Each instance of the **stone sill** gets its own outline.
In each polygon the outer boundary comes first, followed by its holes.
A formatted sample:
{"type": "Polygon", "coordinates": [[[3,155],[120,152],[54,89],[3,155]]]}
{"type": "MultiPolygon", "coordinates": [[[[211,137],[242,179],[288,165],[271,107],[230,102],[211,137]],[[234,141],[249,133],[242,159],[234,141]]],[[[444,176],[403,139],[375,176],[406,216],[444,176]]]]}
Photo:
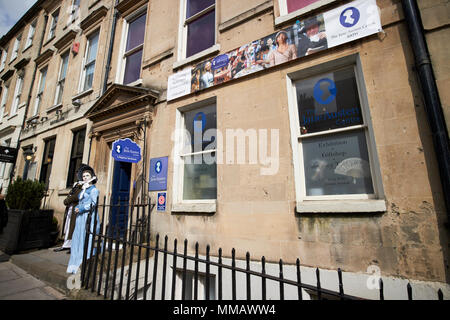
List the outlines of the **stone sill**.
{"type": "Polygon", "coordinates": [[[93,89],[91,88],[72,97],[72,101],[74,101],[78,99],[80,99],[91,94],[93,91],[93,89]]]}
{"type": "Polygon", "coordinates": [[[308,201],[297,201],[296,206],[296,212],[299,213],[375,213],[380,212],[378,213],[386,212],[387,210],[386,204],[385,200],[344,200],[322,201],[314,201],[310,200],[308,201]]]}
{"type": "Polygon", "coordinates": [[[206,57],[207,56],[220,52],[220,44],[215,44],[215,45],[190,57],[176,62],[173,65],[173,69],[175,70],[192,63],[197,60],[199,60],[206,57]]]}
{"type": "Polygon", "coordinates": [[[215,213],[216,211],[216,202],[212,202],[214,203],[182,203],[174,204],[172,205],[172,209],[171,211],[175,213],[215,213]]]}
{"type": "Polygon", "coordinates": [[[46,113],[49,113],[58,109],[62,108],[63,104],[61,102],[60,104],[52,106],[53,107],[47,108],[46,113]]]}

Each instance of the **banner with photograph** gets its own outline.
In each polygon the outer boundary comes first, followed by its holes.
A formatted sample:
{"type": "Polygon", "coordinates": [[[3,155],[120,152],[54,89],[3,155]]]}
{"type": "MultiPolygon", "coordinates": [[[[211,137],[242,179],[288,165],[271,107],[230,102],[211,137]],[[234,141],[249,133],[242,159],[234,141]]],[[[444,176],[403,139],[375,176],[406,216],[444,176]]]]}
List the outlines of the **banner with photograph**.
{"type": "Polygon", "coordinates": [[[169,77],[167,100],[170,101],[189,94],[198,91],[279,65],[309,55],[352,41],[375,34],[382,31],[379,10],[376,4],[376,0],[358,0],[303,21],[298,21],[292,26],[258,40],[253,41],[227,53],[220,55],[179,72],[169,77]]]}

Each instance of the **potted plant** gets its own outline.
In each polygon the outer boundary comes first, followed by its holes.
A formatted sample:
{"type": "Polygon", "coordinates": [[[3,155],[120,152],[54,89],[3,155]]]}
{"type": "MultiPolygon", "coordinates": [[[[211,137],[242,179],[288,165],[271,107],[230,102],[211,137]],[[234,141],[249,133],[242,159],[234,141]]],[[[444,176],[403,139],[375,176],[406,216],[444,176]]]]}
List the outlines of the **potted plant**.
{"type": "Polygon", "coordinates": [[[15,181],[10,184],[5,198],[8,209],[8,223],[3,233],[0,238],[0,250],[9,253],[24,250],[49,247],[50,243],[50,234],[52,226],[53,216],[53,210],[40,210],[41,202],[45,194],[45,184],[37,181],[28,180],[24,180],[19,176],[15,181]]]}

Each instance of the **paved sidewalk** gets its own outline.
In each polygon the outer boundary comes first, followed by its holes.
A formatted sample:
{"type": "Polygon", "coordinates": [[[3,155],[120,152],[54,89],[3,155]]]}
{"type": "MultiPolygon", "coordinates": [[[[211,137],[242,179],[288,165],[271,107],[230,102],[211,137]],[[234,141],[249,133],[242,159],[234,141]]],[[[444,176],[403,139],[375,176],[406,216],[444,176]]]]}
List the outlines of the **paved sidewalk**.
{"type": "Polygon", "coordinates": [[[19,267],[8,261],[8,262],[0,262],[0,300],[65,300],[66,298],[63,294],[49,286],[43,282],[35,278],[19,267]]]}

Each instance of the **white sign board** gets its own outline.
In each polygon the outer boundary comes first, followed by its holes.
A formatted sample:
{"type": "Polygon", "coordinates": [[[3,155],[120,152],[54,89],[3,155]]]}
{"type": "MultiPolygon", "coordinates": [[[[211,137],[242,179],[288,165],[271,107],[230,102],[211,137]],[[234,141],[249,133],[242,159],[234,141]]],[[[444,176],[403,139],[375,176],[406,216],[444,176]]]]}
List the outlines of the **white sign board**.
{"type": "Polygon", "coordinates": [[[167,100],[169,101],[188,94],[191,92],[191,68],[187,68],[187,69],[172,75],[169,77],[168,82],[167,100]]]}

